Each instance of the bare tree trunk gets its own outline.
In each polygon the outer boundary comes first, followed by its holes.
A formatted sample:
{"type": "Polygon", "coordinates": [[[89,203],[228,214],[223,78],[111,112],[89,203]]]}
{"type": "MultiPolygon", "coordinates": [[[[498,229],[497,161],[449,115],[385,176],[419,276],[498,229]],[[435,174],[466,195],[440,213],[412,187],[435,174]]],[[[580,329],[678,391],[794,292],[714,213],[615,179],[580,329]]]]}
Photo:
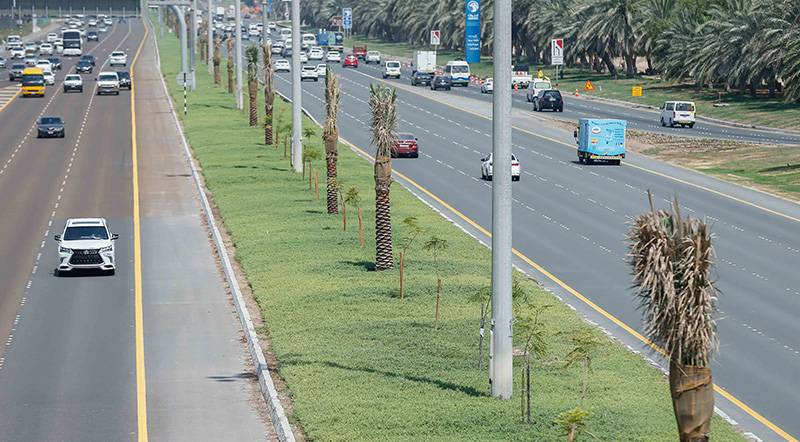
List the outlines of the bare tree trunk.
{"type": "Polygon", "coordinates": [[[220,71],[221,57],[220,53],[221,47],[221,40],[218,36],[214,41],[213,71],[214,73],[214,85],[221,85],[221,76],[220,71]]]}
{"type": "Polygon", "coordinates": [[[441,278],[437,277],[436,295],[435,308],[435,323],[437,329],[440,318],[440,305],[442,281],[441,278]]]}
{"type": "Polygon", "coordinates": [[[571,424],[567,436],[567,441],[570,442],[574,442],[575,440],[576,425],[575,424],[571,424]]]}
{"type": "MultiPolygon", "coordinates": [[[[327,187],[326,191],[327,199],[327,214],[338,214],[337,193],[336,185],[337,179],[337,172],[338,153],[337,149],[338,135],[338,130],[333,130],[332,132],[328,132],[323,135],[326,155],[326,183],[327,187]]],[[[335,129],[335,122],[333,126],[335,129]]]]}
{"type": "MultiPolygon", "coordinates": [[[[271,47],[265,43],[262,43],[262,54],[264,74],[264,87],[265,109],[264,134],[265,146],[273,145],[273,124],[274,102],[273,74],[272,69],[271,47]]],[[[276,145],[277,148],[277,140],[276,145]]]]}
{"type": "Polygon", "coordinates": [[[529,425],[532,421],[531,414],[531,381],[530,374],[531,376],[530,363],[530,357],[529,353],[526,357],[526,370],[525,368],[526,378],[525,388],[526,390],[526,421],[529,425]]]}
{"type": "Polygon", "coordinates": [[[362,249],[365,245],[365,243],[363,233],[363,224],[362,211],[361,207],[358,207],[357,210],[358,221],[359,227],[359,238],[360,246],[362,249]]]}
{"type": "Polygon", "coordinates": [[[404,299],[404,262],[405,250],[401,250],[399,257],[399,274],[400,296],[400,300],[404,299]]]}
{"type": "Polygon", "coordinates": [[[314,189],[317,201],[318,200],[320,199],[319,193],[318,178],[318,171],[315,170],[314,173],[314,189]]]}
{"type": "Polygon", "coordinates": [[[227,41],[227,79],[228,93],[233,94],[234,92],[234,79],[233,75],[234,67],[234,59],[233,48],[234,44],[233,39],[229,38],[227,41]]]}
{"type": "Polygon", "coordinates": [[[601,58],[607,69],[609,73],[614,79],[618,79],[618,75],[617,70],[611,58],[608,53],[604,52],[601,58]]]}
{"type": "Polygon", "coordinates": [[[343,201],[342,206],[342,211],[343,227],[343,231],[346,231],[347,227],[347,214],[346,205],[343,201]]]}
{"type": "Polygon", "coordinates": [[[249,106],[249,125],[253,127],[258,125],[258,114],[257,103],[258,85],[257,78],[252,76],[248,78],[249,106]]]}
{"type": "Polygon", "coordinates": [[[391,158],[387,156],[377,156],[375,160],[374,172],[376,197],[376,270],[385,270],[393,268],[392,235],[390,197],[391,171],[391,158]]]}
{"type": "Polygon", "coordinates": [[[479,327],[479,345],[478,364],[478,368],[481,369],[482,367],[482,349],[484,334],[485,319],[486,315],[486,311],[485,307],[483,303],[481,303],[481,315],[479,327]]]}

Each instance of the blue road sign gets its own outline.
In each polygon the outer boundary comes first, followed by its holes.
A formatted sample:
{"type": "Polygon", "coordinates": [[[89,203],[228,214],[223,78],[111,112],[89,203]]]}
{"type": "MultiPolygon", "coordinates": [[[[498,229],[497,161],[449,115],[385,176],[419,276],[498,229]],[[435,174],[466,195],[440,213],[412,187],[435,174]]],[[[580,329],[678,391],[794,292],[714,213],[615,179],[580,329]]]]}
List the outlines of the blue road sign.
{"type": "Polygon", "coordinates": [[[465,60],[469,63],[475,63],[480,62],[481,34],[480,23],[480,0],[465,0],[466,15],[465,32],[465,60]]]}
{"type": "Polygon", "coordinates": [[[342,13],[342,25],[343,29],[351,29],[352,27],[352,9],[350,8],[343,8],[342,13]]]}

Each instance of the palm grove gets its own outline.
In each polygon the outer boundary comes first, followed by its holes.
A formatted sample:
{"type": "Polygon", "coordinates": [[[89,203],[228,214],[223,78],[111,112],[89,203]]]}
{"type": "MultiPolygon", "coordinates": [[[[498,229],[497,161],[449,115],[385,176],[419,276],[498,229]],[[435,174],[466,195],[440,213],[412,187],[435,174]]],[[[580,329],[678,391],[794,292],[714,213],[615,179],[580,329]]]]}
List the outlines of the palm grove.
{"type": "MultiPolygon", "coordinates": [[[[757,87],[767,89],[771,97],[781,94],[788,101],[800,100],[800,2],[793,0],[514,0],[512,37],[515,58],[532,63],[549,63],[549,41],[556,37],[565,38],[567,66],[604,70],[615,77],[621,74],[631,76],[637,73],[637,62],[647,65],[638,69],[661,75],[667,80],[688,81],[701,85],[743,90],[755,95],[757,87]]],[[[394,42],[405,42],[420,47],[427,46],[430,29],[441,29],[442,47],[456,50],[464,49],[464,0],[352,0],[346,5],[352,7],[354,32],[394,42]]],[[[342,0],[303,1],[303,19],[318,26],[327,26],[330,17],[341,13],[342,0]]],[[[482,5],[482,52],[491,55],[493,38],[492,13],[494,0],[483,0],[482,5]]]]}

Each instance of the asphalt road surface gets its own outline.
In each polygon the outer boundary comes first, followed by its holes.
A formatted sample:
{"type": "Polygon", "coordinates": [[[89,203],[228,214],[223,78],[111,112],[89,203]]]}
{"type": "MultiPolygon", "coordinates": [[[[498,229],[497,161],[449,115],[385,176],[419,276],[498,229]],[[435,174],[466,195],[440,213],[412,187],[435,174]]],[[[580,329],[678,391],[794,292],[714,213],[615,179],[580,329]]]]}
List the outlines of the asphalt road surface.
{"type": "Polygon", "coordinates": [[[123,89],[119,96],[96,96],[94,78],[113,49],[126,50],[131,63],[146,32],[142,21],[132,19],[123,24],[115,23],[103,40],[86,46],[98,59],[96,73],[84,75],[85,92],[64,94],[59,85],[76,60],[64,58],[64,69],[56,73],[56,86],[48,86],[45,98],[16,98],[0,114],[0,207],[4,208],[0,223],[0,325],[4,345],[0,350],[0,439],[12,441],[76,440],[87,441],[131,440],[144,435],[143,427],[155,440],[265,440],[272,434],[265,418],[233,308],[218,273],[179,140],[159,78],[152,43],[145,44],[135,75],[140,185],[142,274],[141,303],[137,305],[135,293],[132,132],[131,92],[123,89]],[[121,237],[116,244],[117,271],[114,276],[85,271],[65,277],[54,276],[57,259],[53,235],[61,232],[66,218],[100,216],[108,219],[110,229],[121,237]],[[35,120],[42,115],[59,115],[67,122],[65,139],[36,139],[35,120]],[[146,389],[137,382],[137,359],[144,361],[146,389]],[[143,344],[136,339],[137,331],[143,334],[143,344]],[[137,309],[144,322],[134,320],[137,309]]]}
{"type": "MultiPolygon", "coordinates": [[[[777,431],[718,394],[718,405],[729,415],[764,440],[784,440],[779,431],[800,437],[800,384],[796,383],[800,367],[800,326],[796,319],[800,306],[800,234],[800,208],[796,204],[633,154],[620,166],[585,166],[577,163],[571,134],[518,112],[514,116],[513,147],[523,169],[522,180],[513,184],[514,208],[514,247],[554,276],[639,332],[641,318],[632,291],[625,238],[632,218],[648,209],[646,190],[652,190],[660,207],[665,207],[676,193],[687,214],[708,219],[716,236],[718,286],[722,291],[718,321],[721,348],[713,363],[715,383],[770,421],[777,431]]],[[[485,241],[486,236],[455,214],[453,208],[489,231],[491,226],[491,183],[480,179],[480,158],[491,151],[491,97],[480,97],[477,88],[439,93],[421,87],[412,90],[405,78],[398,86],[398,132],[411,132],[419,138],[421,156],[417,159],[394,159],[393,168],[415,182],[398,177],[405,185],[485,241]],[[420,188],[428,190],[450,206],[434,200],[420,188]],[[462,96],[476,92],[476,100],[462,96]]],[[[381,82],[376,68],[343,69],[334,63],[328,66],[342,77],[340,136],[371,153],[369,131],[369,84],[381,82]]],[[[539,272],[539,279],[570,303],[640,351],[643,346],[624,330],[585,305],[539,272]]],[[[303,107],[321,122],[324,118],[323,81],[303,83],[303,107]]],[[[276,74],[278,90],[291,97],[290,74],[276,74]]],[[[533,271],[530,264],[517,259],[518,264],[533,271]]]]}

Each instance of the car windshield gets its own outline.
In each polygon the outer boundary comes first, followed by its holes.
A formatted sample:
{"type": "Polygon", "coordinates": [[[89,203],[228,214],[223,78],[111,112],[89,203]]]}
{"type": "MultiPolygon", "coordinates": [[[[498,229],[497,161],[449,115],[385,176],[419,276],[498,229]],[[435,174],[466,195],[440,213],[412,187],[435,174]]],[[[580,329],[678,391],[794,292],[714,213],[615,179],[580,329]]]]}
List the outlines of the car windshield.
{"type": "Polygon", "coordinates": [[[467,73],[469,72],[469,68],[468,66],[460,65],[453,65],[451,68],[451,72],[454,73],[467,73]]]}
{"type": "Polygon", "coordinates": [[[41,124],[49,125],[50,124],[60,124],[62,120],[58,117],[42,117],[41,120],[41,124]]]}
{"type": "Polygon", "coordinates": [[[82,78],[78,75],[70,74],[72,75],[69,75],[65,76],[65,80],[68,81],[80,80],[82,78]]]}
{"type": "Polygon", "coordinates": [[[400,68],[400,63],[398,62],[389,62],[385,65],[389,68],[400,68]]]}
{"type": "Polygon", "coordinates": [[[25,67],[25,65],[20,64],[16,64],[12,66],[12,70],[23,70],[25,67]]]}
{"type": "Polygon", "coordinates": [[[126,55],[122,52],[112,52],[111,56],[120,57],[126,55]]]}
{"type": "Polygon", "coordinates": [[[693,104],[689,103],[676,103],[675,108],[675,110],[680,111],[685,111],[690,112],[695,111],[695,108],[693,104]]]}
{"type": "Polygon", "coordinates": [[[93,240],[106,240],[109,238],[106,228],[102,226],[76,226],[72,227],[68,227],[65,231],[63,238],[64,241],[93,240]]]}
{"type": "Polygon", "coordinates": [[[396,139],[399,141],[405,141],[414,140],[415,138],[413,134],[404,133],[400,133],[396,135],[396,139]]]}
{"type": "Polygon", "coordinates": [[[122,71],[121,71],[117,73],[118,78],[123,79],[127,79],[130,77],[128,72],[122,71]]]}
{"type": "Polygon", "coordinates": [[[24,86],[40,86],[44,84],[44,75],[26,75],[23,77],[22,84],[24,86]]]}
{"type": "Polygon", "coordinates": [[[560,98],[560,92],[556,91],[548,91],[544,93],[544,97],[547,98],[560,98]]]}
{"type": "Polygon", "coordinates": [[[539,89],[548,89],[551,87],[551,83],[547,81],[535,81],[534,84],[534,88],[539,89]]]}
{"type": "Polygon", "coordinates": [[[100,75],[99,77],[99,81],[114,81],[118,79],[119,78],[115,75],[109,75],[111,74],[107,75],[100,75]]]}

